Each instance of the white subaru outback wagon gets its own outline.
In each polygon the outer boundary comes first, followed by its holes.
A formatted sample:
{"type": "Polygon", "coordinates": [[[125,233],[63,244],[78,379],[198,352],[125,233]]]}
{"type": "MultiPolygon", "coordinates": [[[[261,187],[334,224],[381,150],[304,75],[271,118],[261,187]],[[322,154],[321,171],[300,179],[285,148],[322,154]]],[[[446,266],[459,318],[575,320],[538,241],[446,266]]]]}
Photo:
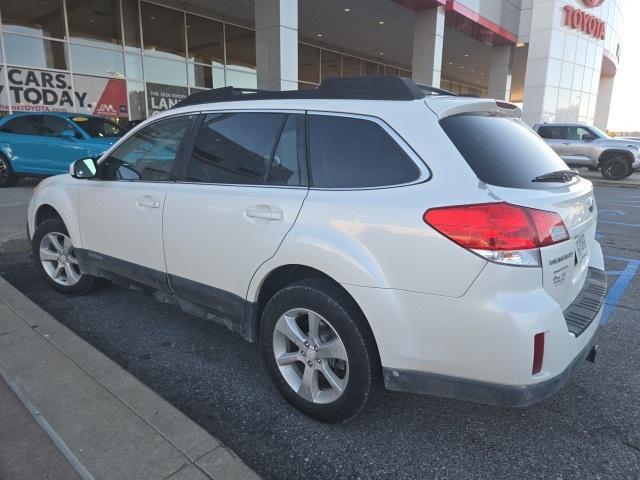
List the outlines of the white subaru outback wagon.
{"type": "Polygon", "coordinates": [[[606,287],[602,250],[595,237],[597,211],[591,183],[575,174],[519,117],[521,112],[515,105],[493,100],[455,96],[396,77],[327,79],[316,91],[246,93],[228,88],[194,94],[173,109],[143,122],[97,160],[83,159],[72,165],[71,173],[41,181],[29,205],[28,224],[36,265],[51,286],[71,295],[88,292],[97,277],[149,293],[159,300],[220,323],[260,346],[269,373],[285,398],[303,412],[321,421],[344,422],[356,416],[381,387],[505,406],[526,406],[544,399],[563,386],[586,358],[593,359],[606,287]]]}

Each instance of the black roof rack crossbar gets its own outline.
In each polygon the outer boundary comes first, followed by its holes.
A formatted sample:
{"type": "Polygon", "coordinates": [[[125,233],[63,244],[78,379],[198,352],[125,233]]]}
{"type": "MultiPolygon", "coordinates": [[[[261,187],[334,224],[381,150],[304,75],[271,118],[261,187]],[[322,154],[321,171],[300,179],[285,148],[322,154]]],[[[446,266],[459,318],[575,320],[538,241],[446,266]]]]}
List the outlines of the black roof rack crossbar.
{"type": "Polygon", "coordinates": [[[334,77],[325,79],[317,89],[313,90],[291,91],[272,91],[226,87],[203,91],[195,93],[178,102],[173,108],[209,103],[248,100],[283,99],[347,99],[409,101],[424,98],[426,94],[449,95],[455,95],[450,92],[432,87],[418,85],[408,78],[393,76],[364,76],[360,77],[334,77]]]}

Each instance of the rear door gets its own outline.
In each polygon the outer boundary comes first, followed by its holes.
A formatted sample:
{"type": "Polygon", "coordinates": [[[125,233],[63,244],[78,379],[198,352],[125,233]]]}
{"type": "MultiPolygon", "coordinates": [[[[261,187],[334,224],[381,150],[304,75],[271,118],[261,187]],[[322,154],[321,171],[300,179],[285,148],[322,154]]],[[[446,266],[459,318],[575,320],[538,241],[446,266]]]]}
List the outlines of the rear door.
{"type": "Polygon", "coordinates": [[[274,255],[285,236],[294,223],[308,191],[305,164],[304,114],[292,112],[222,112],[203,115],[198,130],[194,136],[192,151],[179,182],[169,191],[165,203],[163,229],[167,268],[174,291],[184,299],[207,306],[226,318],[235,319],[242,317],[245,297],[251,277],[260,265],[274,255]]]}
{"type": "Polygon", "coordinates": [[[517,205],[558,213],[562,218],[570,234],[570,239],[541,249],[543,281],[544,288],[564,309],[574,300],[584,285],[594,244],[597,215],[592,185],[587,180],[577,177],[568,182],[535,182],[536,177],[556,171],[568,169],[567,165],[528,127],[518,119],[475,112],[467,114],[461,114],[442,119],[441,124],[449,137],[481,181],[485,182],[496,198],[517,205]]]}
{"type": "Polygon", "coordinates": [[[10,146],[12,168],[17,173],[26,173],[39,175],[48,173],[42,162],[42,155],[44,150],[41,144],[42,126],[42,116],[38,115],[20,115],[6,122],[2,129],[3,135],[3,140],[10,146]]]}

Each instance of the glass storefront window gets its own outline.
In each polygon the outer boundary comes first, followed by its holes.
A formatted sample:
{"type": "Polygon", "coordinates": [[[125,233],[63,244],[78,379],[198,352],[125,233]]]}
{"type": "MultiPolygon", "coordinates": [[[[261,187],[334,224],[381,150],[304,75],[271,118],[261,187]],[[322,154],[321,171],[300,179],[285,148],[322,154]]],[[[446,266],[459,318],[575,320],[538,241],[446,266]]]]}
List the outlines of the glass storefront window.
{"type": "Polygon", "coordinates": [[[147,54],[160,55],[171,58],[186,58],[185,47],[184,16],[182,12],[142,2],[142,20],[144,51],[147,54]]]}
{"type": "Polygon", "coordinates": [[[213,88],[213,74],[212,67],[189,63],[188,66],[189,86],[193,87],[206,88],[213,88]]]}
{"type": "Polygon", "coordinates": [[[6,31],[11,31],[19,33],[25,33],[57,38],[65,38],[65,30],[62,4],[62,0],[1,0],[0,4],[3,26],[6,31]]]}
{"type": "Polygon", "coordinates": [[[70,46],[71,52],[71,61],[74,72],[100,76],[105,76],[119,78],[125,78],[125,73],[123,55],[122,51],[104,49],[80,45],[73,44],[70,46]]]}
{"type": "Polygon", "coordinates": [[[224,63],[224,52],[223,29],[222,23],[197,16],[188,14],[186,18],[188,52],[190,61],[211,65],[224,63]]]}
{"type": "Polygon", "coordinates": [[[230,25],[225,25],[225,32],[226,56],[226,62],[228,66],[241,67],[246,67],[252,69],[256,68],[255,32],[250,30],[230,25]]]}
{"type": "Polygon", "coordinates": [[[379,73],[379,69],[380,65],[376,63],[368,61],[364,61],[363,64],[363,75],[378,75],[379,73]]]}
{"type": "Polygon", "coordinates": [[[397,76],[399,75],[399,69],[394,67],[386,66],[384,66],[384,75],[397,76]]]}
{"type": "Polygon", "coordinates": [[[8,64],[21,65],[32,67],[51,68],[67,70],[67,61],[65,45],[63,42],[54,41],[11,34],[4,34],[4,46],[8,64]]]}
{"type": "Polygon", "coordinates": [[[310,46],[303,44],[298,44],[298,76],[300,81],[316,83],[316,84],[320,82],[320,49],[315,47],[310,46]]]}
{"type": "Polygon", "coordinates": [[[145,103],[145,94],[143,82],[127,81],[127,86],[129,105],[130,120],[141,120],[146,118],[145,103]]]}
{"type": "Polygon", "coordinates": [[[164,84],[186,86],[187,84],[187,74],[186,63],[177,61],[146,56],[144,59],[144,72],[146,81],[164,84]]]}
{"type": "Polygon", "coordinates": [[[324,50],[322,50],[321,55],[321,78],[324,79],[330,77],[339,77],[341,73],[341,58],[340,54],[324,50]]]}
{"type": "Polygon", "coordinates": [[[118,0],[67,0],[67,10],[69,34],[71,40],[84,41],[103,46],[116,45],[122,45],[122,36],[120,22],[120,9],[118,0]]]}
{"type": "Polygon", "coordinates": [[[226,72],[226,86],[230,86],[238,88],[248,88],[257,89],[257,74],[250,72],[227,69],[226,72]]]}
{"type": "Polygon", "coordinates": [[[359,58],[343,55],[342,58],[342,76],[360,76],[361,61],[359,58]]]}
{"type": "Polygon", "coordinates": [[[124,42],[126,47],[130,47],[137,50],[141,48],[139,19],[138,2],[137,0],[122,0],[123,19],[124,29],[124,42]]]}
{"type": "Polygon", "coordinates": [[[399,72],[399,76],[409,78],[412,76],[411,71],[404,70],[400,69],[399,72]]]}
{"type": "Polygon", "coordinates": [[[126,77],[131,79],[142,80],[143,78],[142,58],[141,55],[130,53],[125,53],[125,59],[126,77]]]}

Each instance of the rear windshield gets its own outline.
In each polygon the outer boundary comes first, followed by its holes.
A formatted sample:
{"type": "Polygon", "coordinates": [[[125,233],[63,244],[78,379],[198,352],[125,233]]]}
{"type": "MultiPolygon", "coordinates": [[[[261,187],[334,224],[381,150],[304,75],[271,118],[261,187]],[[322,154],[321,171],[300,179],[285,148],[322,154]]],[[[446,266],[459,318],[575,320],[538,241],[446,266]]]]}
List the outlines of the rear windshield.
{"type": "Polygon", "coordinates": [[[497,186],[515,188],[544,189],[557,184],[531,182],[538,176],[561,170],[567,170],[568,166],[541,138],[520,120],[508,117],[468,114],[447,117],[441,121],[442,127],[479,179],[485,183],[497,186]]]}

